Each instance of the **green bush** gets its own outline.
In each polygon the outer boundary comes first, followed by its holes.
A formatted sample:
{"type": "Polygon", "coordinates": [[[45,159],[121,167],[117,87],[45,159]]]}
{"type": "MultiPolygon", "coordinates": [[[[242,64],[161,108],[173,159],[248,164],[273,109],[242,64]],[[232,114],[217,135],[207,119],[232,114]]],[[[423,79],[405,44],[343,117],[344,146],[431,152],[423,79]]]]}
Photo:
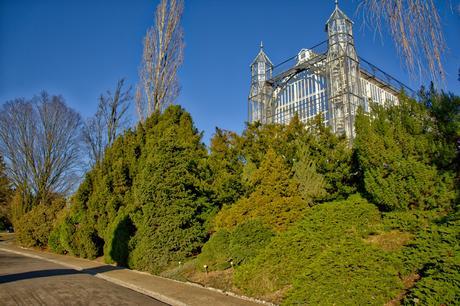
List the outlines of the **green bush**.
{"type": "Polygon", "coordinates": [[[229,248],[230,254],[234,264],[237,265],[241,265],[247,262],[256,256],[270,241],[275,234],[271,229],[267,227],[259,220],[250,220],[237,226],[231,234],[229,248]]]}
{"type": "Polygon", "coordinates": [[[422,272],[422,277],[409,292],[404,299],[403,304],[408,305],[420,304],[421,305],[460,305],[460,258],[456,258],[454,263],[448,263],[445,261],[426,267],[422,272]]]}
{"type": "Polygon", "coordinates": [[[50,205],[40,204],[36,206],[31,210],[22,216],[15,224],[16,237],[18,242],[22,245],[29,247],[35,247],[46,248],[48,245],[48,240],[58,213],[65,205],[65,199],[57,198],[52,201],[50,205]]]}
{"type": "MultiPolygon", "coordinates": [[[[315,277],[322,273],[329,273],[329,281],[335,278],[343,279],[343,283],[337,283],[336,293],[341,289],[347,290],[345,278],[360,277],[369,281],[383,281],[381,285],[388,284],[387,280],[398,281],[394,273],[392,278],[385,272],[380,280],[371,270],[377,265],[386,265],[385,258],[366,245],[362,238],[373,232],[380,223],[380,214],[376,207],[368,203],[359,196],[352,196],[348,200],[321,204],[308,209],[305,213],[305,217],[293,227],[273,238],[269,244],[252,260],[235,271],[235,284],[248,294],[261,297],[279,290],[284,290],[301,278],[304,282],[315,283],[315,277]],[[351,254],[361,249],[359,257],[351,254]],[[334,261],[336,261],[340,270],[335,270],[334,261]],[[348,251],[348,246],[354,247],[348,251]],[[337,252],[337,256],[332,255],[337,252]]],[[[297,300],[317,300],[321,294],[325,294],[329,288],[323,287],[318,283],[315,291],[307,294],[319,294],[313,298],[302,291],[300,282],[287,295],[297,300]]],[[[372,284],[365,296],[372,294],[377,295],[382,288],[372,284]]],[[[394,287],[389,287],[384,290],[392,291],[394,287]]]]}
{"type": "Polygon", "coordinates": [[[85,258],[94,259],[102,254],[102,250],[101,248],[102,244],[101,239],[97,234],[96,230],[87,222],[80,224],[75,233],[75,238],[78,250],[78,255],[85,258]]]}
{"type": "Polygon", "coordinates": [[[223,270],[231,267],[231,261],[236,266],[242,265],[253,258],[267,245],[274,235],[274,232],[263,224],[260,220],[250,220],[239,225],[232,231],[222,229],[213,234],[206,244],[203,247],[201,252],[197,258],[198,269],[202,269],[204,265],[208,266],[209,271],[216,270],[223,270]]]}
{"type": "Polygon", "coordinates": [[[438,218],[440,212],[434,211],[426,211],[415,210],[411,211],[404,211],[388,212],[383,215],[383,226],[384,230],[389,231],[395,229],[406,232],[415,233],[419,232],[421,230],[429,227],[434,219],[438,218]]]}
{"type": "Polygon", "coordinates": [[[208,187],[205,183],[206,177],[206,163],[207,151],[201,140],[201,135],[194,126],[191,116],[179,106],[171,106],[161,114],[155,114],[145,122],[146,139],[145,148],[138,174],[135,179],[133,191],[135,214],[132,219],[133,223],[137,230],[130,242],[131,250],[128,261],[129,265],[137,269],[149,271],[156,274],[167,268],[170,264],[184,261],[188,257],[198,254],[207,237],[205,226],[209,212],[213,210],[213,206],[209,201],[208,187]]]}
{"type": "Polygon", "coordinates": [[[102,254],[101,246],[102,244],[93,226],[85,219],[81,219],[81,215],[66,209],[57,217],[50,235],[48,242],[50,248],[53,252],[60,253],[68,253],[74,256],[79,256],[93,259],[102,254]]]}
{"type": "Polygon", "coordinates": [[[406,247],[401,254],[401,259],[404,263],[402,271],[405,274],[417,273],[421,278],[409,291],[404,301],[407,304],[414,304],[417,300],[419,304],[430,305],[455,305],[459,303],[460,297],[460,213],[453,214],[434,221],[428,228],[422,229],[418,232],[416,237],[411,244],[406,247]]]}
{"type": "Polygon", "coordinates": [[[426,107],[414,100],[403,95],[400,98],[400,105],[389,107],[378,105],[372,105],[372,117],[360,111],[356,119],[356,136],[354,147],[357,162],[361,172],[360,179],[368,197],[384,211],[425,210],[438,209],[451,210],[456,195],[455,180],[455,172],[453,168],[440,166],[454,162],[455,152],[454,146],[441,133],[441,127],[426,107]],[[446,154],[439,154],[440,151],[446,154]]]}
{"type": "Polygon", "coordinates": [[[228,268],[231,266],[230,263],[232,257],[230,251],[230,239],[231,235],[229,231],[225,229],[221,229],[212,235],[210,239],[205,243],[200,253],[197,258],[197,268],[201,270],[205,264],[210,271],[215,270],[223,270],[228,268]]]}
{"type": "Polygon", "coordinates": [[[51,251],[58,254],[64,254],[67,252],[66,251],[62,245],[60,239],[60,233],[58,229],[56,228],[54,228],[50,233],[48,241],[48,246],[51,251]]]}
{"type": "Polygon", "coordinates": [[[383,305],[396,296],[403,287],[402,283],[398,276],[398,272],[392,262],[392,258],[380,250],[368,245],[364,245],[360,239],[346,239],[335,243],[317,255],[310,261],[305,263],[300,276],[295,279],[293,286],[283,304],[288,305],[332,305],[336,304],[345,305],[383,305]]]}
{"type": "Polygon", "coordinates": [[[261,163],[260,167],[251,174],[250,178],[254,191],[247,197],[242,198],[234,204],[225,206],[217,215],[214,221],[215,229],[225,228],[232,231],[236,226],[249,220],[256,219],[260,220],[264,225],[276,231],[283,231],[302,217],[302,212],[309,208],[309,204],[300,197],[297,182],[291,178],[291,171],[281,156],[277,155],[273,149],[269,149],[261,163]]]}
{"type": "Polygon", "coordinates": [[[50,250],[56,253],[61,254],[66,254],[68,253],[74,256],[78,256],[79,254],[77,247],[74,240],[74,236],[76,228],[71,219],[69,209],[65,208],[61,212],[57,217],[52,230],[49,237],[48,243],[50,250]]]}

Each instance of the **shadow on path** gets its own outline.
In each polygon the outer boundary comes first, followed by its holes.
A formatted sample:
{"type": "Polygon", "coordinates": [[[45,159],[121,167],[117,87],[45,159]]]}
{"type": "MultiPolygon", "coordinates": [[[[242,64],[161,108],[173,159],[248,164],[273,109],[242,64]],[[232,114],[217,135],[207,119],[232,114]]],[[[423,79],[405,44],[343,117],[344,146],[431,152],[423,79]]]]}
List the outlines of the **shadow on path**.
{"type": "Polygon", "coordinates": [[[0,276],[0,284],[17,281],[36,278],[47,277],[60,276],[64,275],[77,274],[81,272],[71,269],[49,269],[47,270],[42,270],[26,272],[13,274],[5,275],[0,276]]]}
{"type": "Polygon", "coordinates": [[[124,269],[122,268],[114,267],[109,265],[105,265],[99,267],[84,269],[80,271],[73,269],[51,269],[32,271],[12,274],[0,275],[0,284],[30,279],[48,277],[61,276],[65,275],[82,274],[95,275],[101,273],[117,270],[124,269]]]}

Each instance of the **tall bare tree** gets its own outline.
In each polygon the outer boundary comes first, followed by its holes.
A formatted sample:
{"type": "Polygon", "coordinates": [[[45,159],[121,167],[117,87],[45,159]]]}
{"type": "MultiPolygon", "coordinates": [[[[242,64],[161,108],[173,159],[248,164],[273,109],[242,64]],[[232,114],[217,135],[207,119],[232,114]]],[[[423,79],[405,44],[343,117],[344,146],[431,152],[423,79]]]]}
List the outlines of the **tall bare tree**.
{"type": "Polygon", "coordinates": [[[442,60],[447,48],[442,29],[440,17],[434,0],[361,0],[359,8],[363,13],[367,22],[381,33],[383,23],[387,25],[389,29],[397,49],[401,54],[405,64],[412,77],[417,76],[427,76],[439,84],[443,82],[445,78],[445,70],[443,66],[442,60]]]}
{"type": "Polygon", "coordinates": [[[156,8],[154,25],[148,29],[144,40],[144,47],[142,61],[139,73],[141,83],[136,93],[136,108],[141,122],[154,111],[160,111],[170,104],[174,102],[178,95],[179,91],[179,86],[177,78],[177,71],[183,61],[183,51],[184,47],[183,36],[183,31],[180,23],[183,11],[183,0],[162,0],[156,8]]]}
{"type": "Polygon", "coordinates": [[[67,193],[73,188],[78,179],[78,172],[80,164],[80,137],[79,133],[81,125],[80,115],[72,109],[66,105],[62,96],[51,96],[44,92],[30,100],[21,98],[10,101],[2,105],[0,115],[0,153],[5,158],[6,172],[16,189],[24,190],[34,195],[38,200],[45,201],[53,193],[67,193]]]}
{"type": "Polygon", "coordinates": [[[106,95],[101,95],[99,98],[98,108],[95,115],[87,120],[84,125],[82,134],[84,143],[87,147],[90,161],[90,164],[93,165],[102,159],[105,149],[112,144],[117,136],[128,124],[128,120],[126,115],[133,97],[131,94],[132,88],[130,87],[124,90],[124,79],[120,79],[117,83],[114,93],[107,91],[106,95]]]}

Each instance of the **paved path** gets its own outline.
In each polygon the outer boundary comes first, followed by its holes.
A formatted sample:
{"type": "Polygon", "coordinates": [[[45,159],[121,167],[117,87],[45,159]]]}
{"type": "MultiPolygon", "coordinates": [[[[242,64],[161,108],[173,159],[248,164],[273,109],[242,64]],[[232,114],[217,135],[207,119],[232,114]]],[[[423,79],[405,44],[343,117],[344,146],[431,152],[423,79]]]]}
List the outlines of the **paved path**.
{"type": "MultiPolygon", "coordinates": [[[[5,259],[0,258],[0,305],[3,305],[4,297],[7,297],[5,288],[9,290],[21,290],[20,287],[33,286],[39,286],[43,280],[50,278],[59,279],[70,277],[75,281],[66,281],[66,286],[74,282],[75,289],[80,288],[82,293],[92,305],[113,305],[117,303],[108,303],[104,301],[102,296],[96,295],[95,291],[98,287],[84,289],[78,286],[81,279],[101,279],[126,288],[116,287],[115,292],[131,289],[148,296],[148,301],[152,303],[160,301],[167,304],[181,306],[185,305],[194,306],[261,306],[259,302],[238,297],[231,294],[205,288],[200,286],[164,278],[124,268],[120,268],[94,261],[30,249],[25,249],[15,245],[12,236],[3,233],[0,237],[0,249],[5,259]],[[20,255],[39,260],[39,266],[31,270],[24,262],[24,270],[14,266],[23,266],[20,262],[15,261],[16,255],[20,255]],[[7,274],[17,274],[16,278],[25,278],[20,280],[2,282],[5,280],[10,280],[14,277],[7,274]],[[58,264],[61,269],[51,268],[46,268],[48,264],[58,264]],[[10,287],[15,283],[24,285],[10,287]],[[54,274],[45,277],[43,273],[54,274]],[[6,258],[13,261],[9,263],[6,258]],[[43,272],[33,272],[38,270],[43,272]],[[14,270],[9,271],[10,267],[14,270]]],[[[37,291],[34,297],[38,299],[43,298],[49,293],[61,293],[51,287],[46,291],[37,291]]],[[[32,301],[23,304],[28,305],[53,305],[54,300],[42,303],[32,301]]],[[[113,300],[122,304],[126,301],[119,298],[117,294],[113,300]]],[[[21,292],[35,291],[37,287],[30,287],[21,292]]],[[[63,291],[63,296],[72,293],[74,289],[63,291]]],[[[139,303],[135,299],[131,304],[150,305],[146,303],[139,303]]],[[[72,304],[69,297],[63,305],[72,304]]],[[[83,301],[79,303],[84,305],[89,303],[83,301]]],[[[9,297],[11,301],[15,301],[13,297],[9,297]]],[[[72,305],[80,305],[76,303],[72,305]]]]}
{"type": "Polygon", "coordinates": [[[82,272],[57,264],[8,252],[0,251],[0,305],[7,305],[128,305],[150,305],[161,306],[166,304],[145,295],[82,272]]]}

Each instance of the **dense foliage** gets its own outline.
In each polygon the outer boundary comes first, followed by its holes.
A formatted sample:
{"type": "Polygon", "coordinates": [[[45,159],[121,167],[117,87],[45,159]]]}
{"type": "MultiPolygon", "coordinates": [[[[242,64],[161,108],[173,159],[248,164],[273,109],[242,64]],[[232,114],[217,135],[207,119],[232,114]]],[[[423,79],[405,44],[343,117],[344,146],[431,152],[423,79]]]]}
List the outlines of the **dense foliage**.
{"type": "Polygon", "coordinates": [[[12,198],[12,217],[17,216],[19,241],[25,245],[47,247],[56,252],[91,258],[104,256],[105,261],[155,273],[204,283],[221,277],[220,283],[253,296],[284,304],[459,304],[460,272],[459,176],[460,104],[458,96],[422,90],[420,102],[402,95],[398,106],[372,106],[372,114],[360,112],[356,119],[356,138],[352,148],[346,138],[334,135],[318,117],[306,126],[295,116],[289,125],[248,123],[242,135],[217,128],[208,151],[189,114],[179,106],[171,106],[162,113],[156,112],[133,130],[127,130],[106,149],[104,156],[88,173],[67,206],[61,201],[36,206],[32,196],[16,190],[12,198]]]}
{"type": "Polygon", "coordinates": [[[42,247],[46,247],[48,244],[49,237],[58,213],[62,210],[65,205],[65,198],[57,197],[51,200],[51,205],[44,204],[42,203],[33,207],[32,209],[23,215],[15,222],[16,234],[16,239],[23,245],[29,247],[33,246],[42,247]]]}
{"type": "Polygon", "coordinates": [[[266,225],[277,231],[283,230],[288,226],[296,221],[302,216],[302,212],[308,207],[307,203],[302,200],[297,191],[297,186],[291,178],[290,172],[283,160],[281,156],[277,156],[273,149],[269,149],[266,155],[262,161],[259,168],[254,171],[250,177],[250,185],[253,192],[247,197],[242,198],[232,205],[224,207],[216,217],[215,224],[217,229],[222,228],[230,229],[248,220],[259,219],[266,225]]]}
{"type": "Polygon", "coordinates": [[[288,303],[297,304],[332,304],[338,301],[348,304],[353,302],[359,304],[368,303],[374,300],[378,304],[390,299],[397,289],[403,287],[397,277],[397,271],[391,268],[391,263],[382,252],[366,244],[363,240],[366,236],[375,231],[381,217],[375,206],[368,203],[358,196],[353,196],[347,200],[322,204],[309,209],[305,214],[304,219],[291,229],[273,239],[271,243],[251,262],[237,271],[235,278],[236,283],[248,293],[263,296],[275,291],[282,290],[294,283],[294,287],[288,292],[288,303]]]}
{"type": "Polygon", "coordinates": [[[447,209],[452,208],[453,200],[456,196],[454,188],[455,174],[450,167],[455,157],[455,147],[443,133],[439,123],[435,120],[426,107],[412,99],[402,96],[400,100],[400,106],[387,108],[380,105],[373,105],[371,116],[362,112],[357,116],[356,123],[357,138],[354,144],[363,178],[363,186],[370,199],[384,210],[430,209],[439,208],[447,209]]]}
{"type": "Polygon", "coordinates": [[[73,206],[57,225],[55,229],[59,244],[54,247],[76,255],[92,258],[103,254],[107,261],[157,273],[165,268],[171,263],[198,253],[206,238],[205,222],[212,208],[208,200],[208,186],[206,182],[206,162],[207,152],[201,141],[201,135],[194,126],[190,115],[178,106],[171,106],[163,114],[155,113],[144,124],[140,124],[135,131],[128,131],[114,142],[113,146],[107,150],[103,161],[95,166],[88,174],[73,199],[73,206]]]}
{"type": "Polygon", "coordinates": [[[432,214],[410,214],[408,223],[408,215],[391,216],[392,222],[385,220],[389,228],[409,231],[414,235],[414,239],[398,254],[399,259],[402,264],[401,269],[401,275],[416,275],[418,280],[408,291],[404,299],[405,304],[412,304],[417,301],[424,304],[435,305],[457,305],[460,301],[460,296],[459,292],[460,284],[460,216],[458,212],[442,217],[437,217],[432,214]],[[393,222],[400,219],[402,222],[393,222]]]}
{"type": "Polygon", "coordinates": [[[238,225],[231,231],[224,229],[217,231],[204,246],[201,253],[198,256],[197,261],[198,267],[207,266],[209,270],[222,270],[230,267],[244,264],[257,255],[259,251],[269,243],[274,234],[272,230],[266,226],[258,219],[253,219],[238,225]]]}

